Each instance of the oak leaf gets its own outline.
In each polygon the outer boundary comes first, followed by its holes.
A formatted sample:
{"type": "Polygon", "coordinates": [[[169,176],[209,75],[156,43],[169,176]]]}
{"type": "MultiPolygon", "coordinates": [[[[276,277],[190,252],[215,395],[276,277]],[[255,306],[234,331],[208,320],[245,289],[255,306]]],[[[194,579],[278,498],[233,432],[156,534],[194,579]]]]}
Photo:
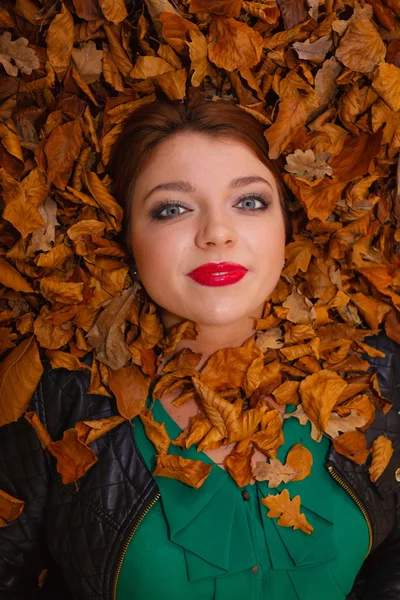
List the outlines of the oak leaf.
{"type": "Polygon", "coordinates": [[[311,148],[304,151],[296,149],[293,154],[287,155],[286,159],[287,165],[285,166],[285,170],[298,176],[310,180],[319,179],[326,175],[330,175],[333,173],[333,169],[325,163],[330,156],[329,152],[322,152],[315,155],[311,148]]]}
{"type": "Polygon", "coordinates": [[[268,487],[273,488],[278,487],[282,482],[287,483],[295,478],[298,472],[295,468],[287,464],[283,465],[279,459],[274,458],[269,460],[269,462],[257,462],[256,467],[253,468],[253,476],[258,481],[268,481],[268,487]]]}
{"type": "Polygon", "coordinates": [[[208,465],[198,460],[187,459],[176,455],[160,454],[157,457],[157,464],[152,476],[160,476],[175,479],[187,485],[196,489],[200,488],[210,473],[212,465],[208,465]]]}
{"type": "Polygon", "coordinates": [[[280,494],[274,495],[269,494],[266,498],[261,499],[262,503],[270,509],[267,515],[270,518],[274,518],[279,517],[277,524],[286,527],[293,527],[293,531],[299,529],[307,534],[312,534],[313,528],[308,522],[304,514],[300,512],[300,496],[296,496],[292,499],[290,499],[289,493],[285,488],[280,494]]]}
{"type": "Polygon", "coordinates": [[[372,482],[376,482],[377,480],[382,474],[388,465],[393,454],[394,450],[391,440],[382,435],[377,437],[372,444],[371,450],[372,460],[371,464],[369,468],[370,478],[372,482]]]}
{"type": "Polygon", "coordinates": [[[39,59],[32,48],[28,48],[28,39],[21,37],[14,41],[11,40],[11,33],[6,31],[0,35],[0,62],[8,74],[12,76],[17,76],[19,68],[22,73],[30,75],[34,69],[38,69],[40,65],[39,59]],[[11,61],[15,63],[13,65],[11,61]]]}

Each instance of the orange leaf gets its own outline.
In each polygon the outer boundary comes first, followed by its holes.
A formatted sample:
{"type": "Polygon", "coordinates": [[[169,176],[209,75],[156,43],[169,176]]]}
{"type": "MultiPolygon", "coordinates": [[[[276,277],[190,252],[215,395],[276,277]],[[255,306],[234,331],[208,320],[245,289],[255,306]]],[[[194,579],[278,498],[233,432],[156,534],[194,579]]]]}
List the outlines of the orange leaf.
{"type": "Polygon", "coordinates": [[[21,342],[16,348],[14,348],[11,352],[3,361],[0,367],[0,426],[13,422],[18,420],[27,409],[32,396],[38,384],[43,372],[43,368],[35,338],[32,336],[21,342]]]}
{"type": "Polygon", "coordinates": [[[99,0],[99,5],[107,21],[114,23],[119,23],[125,19],[128,15],[124,0],[99,0]]]}
{"type": "Polygon", "coordinates": [[[291,481],[299,481],[307,477],[310,473],[311,468],[313,461],[312,455],[310,451],[305,447],[301,444],[297,444],[292,447],[288,454],[286,458],[286,465],[293,467],[297,471],[297,475],[291,481]]]}
{"type": "Polygon", "coordinates": [[[300,383],[299,390],[302,401],[302,405],[306,414],[315,425],[319,431],[321,436],[326,427],[332,410],[336,403],[339,396],[348,385],[337,373],[328,369],[323,370],[312,374],[304,378],[300,383]]]}
{"type": "Polygon", "coordinates": [[[394,452],[393,446],[391,440],[382,435],[375,439],[371,447],[372,461],[369,470],[371,481],[375,482],[382,474],[388,465],[394,452]]]}
{"type": "Polygon", "coordinates": [[[233,18],[212,17],[208,37],[208,58],[218,67],[230,71],[250,68],[257,64],[261,58],[263,47],[263,38],[257,31],[246,24],[233,18]]]}
{"type": "Polygon", "coordinates": [[[242,0],[191,0],[189,7],[189,13],[210,13],[239,18],[241,10],[242,0]]]}
{"type": "Polygon", "coordinates": [[[64,431],[62,440],[49,443],[47,449],[57,460],[57,470],[61,475],[63,484],[74,483],[86,473],[89,468],[99,460],[94,452],[80,440],[76,430],[72,428],[64,431]]]}
{"type": "Polygon", "coordinates": [[[138,415],[144,426],[146,435],[155,447],[157,454],[167,454],[171,441],[171,440],[166,430],[164,423],[157,423],[154,419],[152,413],[147,409],[145,409],[138,415]]]}
{"type": "Polygon", "coordinates": [[[46,156],[48,165],[47,174],[47,178],[49,182],[53,182],[58,177],[60,173],[70,173],[74,160],[78,158],[83,141],[82,133],[81,120],[77,119],[56,127],[52,131],[44,147],[44,152],[46,156]]]}
{"type": "Polygon", "coordinates": [[[280,103],[278,116],[276,120],[264,133],[269,145],[269,157],[276,160],[282,153],[291,141],[301,126],[306,122],[307,112],[301,100],[297,98],[283,98],[280,103]]]}
{"type": "Polygon", "coordinates": [[[359,431],[345,433],[333,439],[332,442],[335,450],[354,462],[360,465],[364,464],[369,454],[369,450],[367,450],[365,435],[359,431]]]}
{"type": "Polygon", "coordinates": [[[284,489],[279,495],[273,495],[269,494],[266,498],[261,499],[262,503],[270,509],[266,516],[273,518],[279,517],[278,525],[286,527],[293,527],[294,530],[300,529],[307,534],[311,534],[314,528],[308,523],[304,514],[300,512],[300,496],[295,496],[291,501],[288,490],[284,489]]]}
{"type": "Polygon", "coordinates": [[[275,458],[279,447],[283,444],[284,440],[282,429],[282,421],[278,409],[273,409],[264,414],[261,425],[261,430],[253,435],[251,439],[258,449],[270,458],[275,458]]]}
{"type": "Polygon", "coordinates": [[[90,370],[90,367],[81,362],[75,357],[69,353],[55,350],[48,352],[49,361],[53,369],[61,368],[65,368],[71,371],[78,370],[90,370]]]}
{"type": "Polygon", "coordinates": [[[1,257],[0,258],[0,283],[6,287],[14,290],[28,293],[33,291],[32,287],[28,283],[20,274],[14,267],[1,257]]]}
{"type": "Polygon", "coordinates": [[[157,455],[157,465],[155,471],[153,472],[153,476],[160,476],[175,479],[192,487],[197,489],[200,488],[210,473],[212,465],[208,465],[198,460],[186,459],[176,455],[159,454],[161,455],[157,455]]]}
{"type": "Polygon", "coordinates": [[[226,457],[224,463],[227,471],[239,487],[242,487],[249,484],[252,479],[252,457],[254,453],[254,448],[252,445],[248,445],[246,449],[242,452],[237,449],[226,457]]]}
{"type": "Polygon", "coordinates": [[[93,442],[106,433],[118,426],[126,420],[121,416],[116,415],[107,418],[88,421],[83,421],[76,423],[75,428],[77,432],[79,440],[85,444],[88,445],[93,442]]]}
{"type": "Polygon", "coordinates": [[[47,445],[52,441],[49,433],[40,420],[36,412],[35,411],[31,411],[25,413],[24,417],[30,424],[34,429],[40,442],[43,449],[46,449],[47,445]]]}
{"type": "Polygon", "coordinates": [[[5,492],[0,489],[0,527],[4,527],[10,522],[18,518],[22,513],[24,508],[25,502],[21,500],[19,500],[5,492]]]}
{"type": "Polygon", "coordinates": [[[62,1],[61,6],[61,11],[52,21],[47,31],[47,53],[48,59],[55,70],[60,82],[63,78],[69,65],[74,42],[74,22],[71,14],[62,1]]]}
{"type": "Polygon", "coordinates": [[[343,37],[336,51],[336,58],[342,62],[345,66],[354,71],[365,73],[370,73],[385,58],[386,48],[376,28],[369,19],[352,18],[343,37]]]}

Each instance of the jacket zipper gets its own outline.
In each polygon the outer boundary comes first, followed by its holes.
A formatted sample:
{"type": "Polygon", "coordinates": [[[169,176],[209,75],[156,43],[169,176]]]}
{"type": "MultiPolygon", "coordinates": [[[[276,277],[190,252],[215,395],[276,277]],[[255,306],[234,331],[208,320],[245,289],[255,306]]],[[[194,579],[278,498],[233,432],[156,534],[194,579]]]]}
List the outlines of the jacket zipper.
{"type": "Polygon", "coordinates": [[[370,554],[373,542],[373,533],[371,521],[365,507],[359,498],[346,482],[342,479],[334,469],[333,465],[329,465],[328,470],[330,474],[336,482],[338,482],[349,495],[357,505],[364,517],[366,521],[368,529],[369,535],[369,544],[368,551],[366,557],[370,554]]]}
{"type": "Polygon", "coordinates": [[[123,545],[122,551],[119,559],[117,564],[113,582],[113,595],[112,593],[113,600],[116,600],[117,583],[118,583],[119,576],[126,553],[129,545],[138,527],[146,515],[159,499],[161,494],[158,491],[155,497],[145,508],[137,520],[134,524],[130,533],[123,545]]]}

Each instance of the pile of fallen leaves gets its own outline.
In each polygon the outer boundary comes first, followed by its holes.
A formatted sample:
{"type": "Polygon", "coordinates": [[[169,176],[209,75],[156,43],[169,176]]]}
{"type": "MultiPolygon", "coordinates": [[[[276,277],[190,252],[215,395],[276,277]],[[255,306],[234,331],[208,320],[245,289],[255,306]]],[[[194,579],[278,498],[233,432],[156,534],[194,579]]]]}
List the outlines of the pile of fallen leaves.
{"type": "MultiPolygon", "coordinates": [[[[266,405],[265,396],[271,394],[278,405],[295,404],[294,418],[311,423],[314,440],[328,434],[337,451],[360,464],[368,463],[373,482],[381,475],[391,456],[391,444],[382,436],[368,450],[364,433],[377,411],[391,408],[380,393],[375,374],[366,374],[370,364],[360,355],[383,356],[362,341],[383,326],[388,336],[400,343],[400,19],[400,0],[372,0],[360,4],[354,0],[262,0],[148,0],[134,4],[120,0],[9,0],[0,6],[0,177],[2,216],[0,229],[0,426],[26,415],[48,451],[55,456],[64,483],[76,482],[97,459],[89,444],[121,421],[140,415],[157,448],[159,473],[180,478],[197,488],[208,474],[196,464],[175,464],[168,452],[170,440],[143,407],[150,389],[156,398],[182,387],[177,403],[197,396],[204,410],[174,444],[205,449],[236,443],[225,465],[240,486],[253,477],[269,481],[270,486],[307,476],[311,465],[305,449],[297,448],[283,466],[275,455],[283,439],[278,409],[266,405]],[[186,351],[169,358],[181,337],[195,337],[195,323],[185,323],[165,335],[152,302],[130,277],[126,251],[118,242],[123,212],[113,197],[112,181],[106,171],[113,145],[131,111],[161,95],[173,100],[232,100],[264,126],[271,159],[282,157],[286,183],[295,197],[291,207],[294,235],[286,250],[286,266],[257,326],[258,335],[239,348],[218,351],[200,372],[195,370],[198,357],[186,351]],[[116,397],[120,417],[78,424],[53,442],[35,414],[25,412],[43,371],[43,358],[55,368],[90,370],[90,393],[116,397]],[[269,459],[251,474],[250,461],[255,446],[269,459]],[[94,357],[91,368],[80,360],[92,350],[94,357]]],[[[24,504],[1,495],[10,512],[0,511],[0,519],[14,519],[24,504]]]]}

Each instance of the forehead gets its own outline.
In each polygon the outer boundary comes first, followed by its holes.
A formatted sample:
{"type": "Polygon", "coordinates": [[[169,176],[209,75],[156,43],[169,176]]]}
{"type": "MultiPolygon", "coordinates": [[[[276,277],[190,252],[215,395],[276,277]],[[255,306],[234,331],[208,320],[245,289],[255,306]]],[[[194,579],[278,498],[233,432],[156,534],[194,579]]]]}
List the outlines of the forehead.
{"type": "Polygon", "coordinates": [[[195,183],[204,184],[208,181],[222,184],[236,176],[260,175],[269,181],[274,182],[274,177],[269,169],[258,157],[253,150],[240,140],[222,137],[214,137],[198,132],[187,131],[174,134],[161,142],[154,150],[136,181],[136,190],[148,185],[149,179],[153,185],[162,180],[189,178],[195,183]]]}

